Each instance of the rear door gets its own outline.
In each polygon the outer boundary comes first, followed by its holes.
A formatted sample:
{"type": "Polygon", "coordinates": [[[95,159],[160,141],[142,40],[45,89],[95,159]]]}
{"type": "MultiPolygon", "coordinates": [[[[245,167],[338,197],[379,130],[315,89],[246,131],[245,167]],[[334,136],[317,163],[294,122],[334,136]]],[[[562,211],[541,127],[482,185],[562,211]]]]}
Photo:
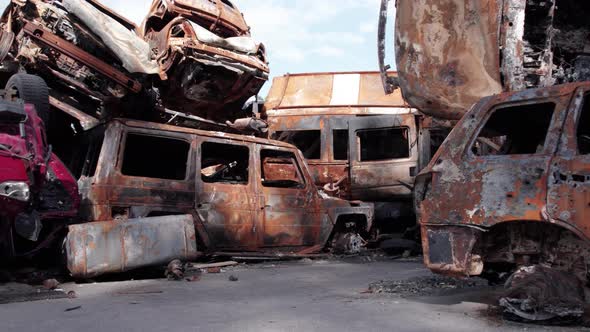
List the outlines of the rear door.
{"type": "Polygon", "coordinates": [[[255,250],[257,246],[257,239],[258,235],[255,214],[254,175],[252,171],[253,153],[251,144],[234,142],[211,138],[204,138],[199,144],[196,166],[197,201],[196,205],[197,211],[204,223],[212,243],[217,249],[240,250],[255,250]]]}
{"type": "Polygon", "coordinates": [[[351,119],[349,123],[349,171],[352,199],[370,200],[389,199],[396,197],[410,197],[413,189],[413,179],[416,171],[418,155],[417,150],[417,133],[414,115],[406,115],[370,116],[351,119]]]}
{"type": "Polygon", "coordinates": [[[576,94],[571,104],[562,134],[558,151],[550,166],[550,170],[547,211],[551,218],[565,222],[589,236],[590,232],[590,89],[579,89],[576,94]]]}

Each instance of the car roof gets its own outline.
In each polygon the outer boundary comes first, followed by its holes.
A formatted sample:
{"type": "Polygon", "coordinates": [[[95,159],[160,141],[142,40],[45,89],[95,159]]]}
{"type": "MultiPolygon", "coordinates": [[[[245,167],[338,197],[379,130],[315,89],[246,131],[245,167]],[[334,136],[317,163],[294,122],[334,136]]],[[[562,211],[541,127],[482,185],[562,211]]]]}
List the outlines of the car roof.
{"type": "Polygon", "coordinates": [[[144,121],[124,119],[119,118],[113,120],[122,124],[128,127],[135,128],[157,130],[175,133],[182,133],[214,138],[259,144],[268,145],[292,149],[296,149],[295,145],[275,140],[267,139],[244,135],[225,133],[226,132],[209,131],[170,125],[144,121]]]}

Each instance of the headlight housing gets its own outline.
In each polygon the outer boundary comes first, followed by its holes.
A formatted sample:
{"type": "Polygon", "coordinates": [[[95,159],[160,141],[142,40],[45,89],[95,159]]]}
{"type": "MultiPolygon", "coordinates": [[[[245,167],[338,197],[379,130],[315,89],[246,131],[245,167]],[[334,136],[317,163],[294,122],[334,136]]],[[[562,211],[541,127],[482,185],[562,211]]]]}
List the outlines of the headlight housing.
{"type": "Polygon", "coordinates": [[[26,182],[14,181],[7,181],[0,184],[0,196],[6,197],[20,201],[25,202],[29,201],[30,197],[30,188],[26,182]]]}

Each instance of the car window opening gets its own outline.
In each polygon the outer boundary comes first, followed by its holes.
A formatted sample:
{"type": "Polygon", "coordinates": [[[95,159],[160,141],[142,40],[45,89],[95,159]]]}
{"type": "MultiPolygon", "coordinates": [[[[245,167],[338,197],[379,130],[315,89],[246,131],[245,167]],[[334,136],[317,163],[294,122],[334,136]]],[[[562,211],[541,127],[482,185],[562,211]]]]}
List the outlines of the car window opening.
{"type": "Polygon", "coordinates": [[[348,130],[333,130],[333,160],[348,160],[349,140],[348,130]]]}
{"type": "Polygon", "coordinates": [[[188,142],[176,139],[129,133],[126,140],[122,167],[121,171],[123,175],[174,180],[185,180],[187,172],[187,164],[190,145],[188,142]]]}
{"type": "Polygon", "coordinates": [[[305,183],[302,177],[295,155],[291,152],[272,150],[261,150],[261,179],[263,187],[288,188],[292,188],[301,189],[305,187],[305,183]]]}
{"type": "Polygon", "coordinates": [[[249,160],[249,148],[245,146],[208,142],[203,142],[201,150],[201,178],[203,182],[210,183],[248,184],[249,160]]]}
{"type": "Polygon", "coordinates": [[[501,108],[495,111],[479,134],[471,150],[473,154],[478,156],[495,155],[507,155],[530,154],[542,153],[545,141],[554,111],[555,107],[555,103],[542,103],[538,104],[523,105],[501,108]]]}
{"type": "Polygon", "coordinates": [[[303,154],[306,159],[321,159],[321,130],[303,130],[301,131],[278,131],[273,135],[273,139],[289,143],[295,145],[303,154]]]}
{"type": "Polygon", "coordinates": [[[408,158],[410,155],[408,132],[408,128],[387,128],[385,129],[365,130],[357,132],[357,137],[360,147],[360,162],[371,161],[376,161],[408,158]]]}
{"type": "Polygon", "coordinates": [[[577,129],[577,134],[578,150],[580,154],[590,154],[590,95],[586,95],[584,98],[583,106],[579,117],[577,129]]]}

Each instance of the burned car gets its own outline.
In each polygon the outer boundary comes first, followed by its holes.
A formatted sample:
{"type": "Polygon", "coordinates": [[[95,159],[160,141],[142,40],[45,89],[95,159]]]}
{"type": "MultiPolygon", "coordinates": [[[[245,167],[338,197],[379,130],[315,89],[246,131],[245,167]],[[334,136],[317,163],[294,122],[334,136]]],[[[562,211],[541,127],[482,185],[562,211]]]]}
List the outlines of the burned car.
{"type": "MultiPolygon", "coordinates": [[[[313,73],[291,74],[275,78],[265,103],[265,115],[268,120],[270,138],[294,144],[301,150],[310,168],[316,185],[327,193],[344,199],[370,201],[375,203],[377,221],[381,230],[387,232],[415,226],[412,198],[414,177],[428,162],[448,132],[446,128],[412,108],[403,100],[399,89],[391,94],[384,94],[378,72],[345,72],[341,73],[313,73]]],[[[390,72],[389,76],[396,76],[395,72],[390,72]]]]}
{"type": "Polygon", "coordinates": [[[47,85],[38,77],[20,74],[10,79],[6,92],[6,96],[0,100],[0,252],[1,262],[8,258],[31,256],[43,249],[55,244],[55,240],[64,234],[68,223],[75,221],[80,200],[76,181],[61,160],[53,153],[48,145],[43,122],[35,110],[35,104],[22,103],[22,100],[14,98],[14,90],[9,87],[20,86],[22,95],[26,93],[23,86],[33,89],[35,94],[47,96],[47,85]]]}
{"type": "Polygon", "coordinates": [[[77,177],[82,198],[80,215],[87,223],[70,227],[67,242],[68,267],[74,276],[83,277],[126,270],[139,265],[163,263],[170,258],[192,258],[200,252],[208,253],[261,254],[267,255],[313,253],[332,246],[336,251],[358,252],[373,221],[373,207],[370,203],[351,202],[329,197],[317,190],[301,152],[290,144],[247,136],[205,131],[139,121],[117,119],[86,132],[76,151],[71,168],[77,177]]]}
{"type": "MultiPolygon", "coordinates": [[[[589,70],[590,24],[583,14],[590,10],[590,2],[574,0],[528,0],[494,0],[476,1],[454,0],[397,0],[396,5],[395,47],[397,68],[400,72],[398,83],[409,103],[427,114],[441,118],[459,120],[472,104],[484,97],[498,93],[546,86],[590,79],[589,70]]],[[[382,34],[380,44],[384,46],[385,40],[382,34]]]]}
{"type": "Polygon", "coordinates": [[[233,119],[250,116],[241,113],[243,104],[252,96],[256,95],[268,78],[269,71],[264,45],[255,42],[250,35],[249,28],[242,15],[235,5],[226,0],[155,0],[142,26],[143,36],[155,53],[160,69],[168,77],[158,87],[164,106],[183,113],[195,113],[194,110],[200,110],[200,116],[220,121],[226,118],[233,119]]]}
{"type": "MultiPolygon", "coordinates": [[[[168,121],[185,113],[216,121],[243,117],[241,106],[248,98],[257,93],[268,76],[264,47],[252,40],[247,31],[240,30],[235,36],[230,34],[216,35],[229,12],[234,19],[239,13],[235,7],[202,5],[212,3],[208,0],[185,2],[178,1],[173,5],[157,0],[143,27],[144,34],[133,24],[97,1],[68,0],[54,1],[32,0],[12,0],[1,18],[0,59],[5,78],[21,70],[44,77],[51,87],[51,105],[77,119],[85,129],[95,126],[99,121],[119,116],[158,121],[168,121]],[[218,17],[220,24],[202,27],[202,17],[218,17]],[[186,12],[192,12],[193,16],[181,16],[186,12]]],[[[244,29],[245,23],[242,17],[238,26],[244,29]]]]}
{"type": "Polygon", "coordinates": [[[435,272],[459,277],[480,276],[494,278],[516,272],[508,284],[530,285],[528,290],[500,301],[507,310],[525,319],[538,320],[564,316],[574,313],[581,315],[579,304],[584,302],[584,293],[576,290],[588,284],[590,257],[590,225],[587,215],[590,204],[588,197],[590,173],[590,84],[585,82],[507,93],[484,98],[469,111],[452,131],[430,163],[416,178],[415,204],[422,233],[425,265],[435,272]],[[564,309],[563,303],[578,300],[577,310],[564,309]],[[576,277],[577,283],[569,281],[567,275],[576,277]],[[562,294],[577,294],[575,298],[562,294]]]}

